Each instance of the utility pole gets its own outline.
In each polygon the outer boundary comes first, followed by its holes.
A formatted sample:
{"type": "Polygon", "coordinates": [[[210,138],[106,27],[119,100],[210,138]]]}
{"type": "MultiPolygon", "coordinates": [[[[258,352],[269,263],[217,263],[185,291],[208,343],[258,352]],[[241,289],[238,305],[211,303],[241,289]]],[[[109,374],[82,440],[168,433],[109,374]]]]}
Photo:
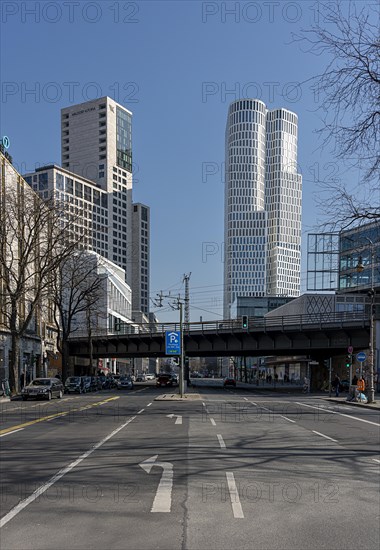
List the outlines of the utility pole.
{"type": "Polygon", "coordinates": [[[161,307],[163,306],[162,302],[163,298],[174,300],[171,304],[169,301],[169,304],[172,309],[179,310],[180,314],[180,369],[179,390],[180,396],[182,399],[184,392],[184,364],[185,366],[184,357],[184,348],[183,325],[183,309],[184,301],[179,295],[176,297],[172,296],[171,294],[165,295],[161,292],[157,296],[157,300],[153,300],[154,305],[157,307],[161,307]]]}
{"type": "Polygon", "coordinates": [[[184,302],[185,306],[184,317],[184,321],[187,325],[190,321],[190,307],[189,286],[189,282],[191,274],[191,272],[188,274],[184,274],[183,277],[183,281],[185,284],[185,297],[184,302]]]}

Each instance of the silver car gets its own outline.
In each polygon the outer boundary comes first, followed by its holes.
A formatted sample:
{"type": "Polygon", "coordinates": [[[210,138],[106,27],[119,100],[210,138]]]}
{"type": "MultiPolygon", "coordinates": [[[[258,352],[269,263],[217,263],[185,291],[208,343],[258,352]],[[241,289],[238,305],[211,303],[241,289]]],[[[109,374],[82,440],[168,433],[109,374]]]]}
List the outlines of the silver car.
{"type": "Polygon", "coordinates": [[[64,387],[60,379],[54,378],[37,378],[32,381],[26,386],[22,390],[22,398],[24,401],[31,398],[38,399],[44,399],[51,400],[53,397],[62,398],[64,391],[64,387]]]}

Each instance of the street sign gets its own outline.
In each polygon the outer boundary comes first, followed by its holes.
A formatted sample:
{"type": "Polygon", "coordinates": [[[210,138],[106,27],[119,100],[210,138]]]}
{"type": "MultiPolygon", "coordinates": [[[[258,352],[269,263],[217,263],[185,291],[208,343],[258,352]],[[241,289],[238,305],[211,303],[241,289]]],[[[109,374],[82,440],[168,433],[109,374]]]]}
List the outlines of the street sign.
{"type": "Polygon", "coordinates": [[[366,354],[363,352],[359,352],[356,356],[357,360],[360,362],[364,362],[366,359],[366,354]]]}
{"type": "Polygon", "coordinates": [[[181,355],[181,340],[180,331],[165,331],[166,337],[165,339],[166,343],[166,352],[165,350],[166,355],[181,355]]]}
{"type": "Polygon", "coordinates": [[[349,346],[347,351],[348,351],[349,354],[352,354],[353,352],[353,346],[349,346]]]}

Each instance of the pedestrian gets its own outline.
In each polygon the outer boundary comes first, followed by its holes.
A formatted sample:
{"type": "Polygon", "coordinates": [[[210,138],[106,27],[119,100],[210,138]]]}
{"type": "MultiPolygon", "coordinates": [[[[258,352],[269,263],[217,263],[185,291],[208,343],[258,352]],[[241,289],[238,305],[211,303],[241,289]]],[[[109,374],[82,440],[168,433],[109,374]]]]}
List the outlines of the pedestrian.
{"type": "Polygon", "coordinates": [[[365,390],[365,382],[362,376],[361,375],[357,383],[357,387],[358,391],[363,393],[365,390]]]}
{"type": "Polygon", "coordinates": [[[338,397],[339,397],[340,381],[340,379],[338,375],[335,375],[334,382],[333,381],[333,386],[335,389],[335,396],[338,397]]]}
{"type": "Polygon", "coordinates": [[[356,374],[355,374],[352,380],[351,384],[354,386],[356,386],[358,382],[358,378],[357,378],[356,374]]]}

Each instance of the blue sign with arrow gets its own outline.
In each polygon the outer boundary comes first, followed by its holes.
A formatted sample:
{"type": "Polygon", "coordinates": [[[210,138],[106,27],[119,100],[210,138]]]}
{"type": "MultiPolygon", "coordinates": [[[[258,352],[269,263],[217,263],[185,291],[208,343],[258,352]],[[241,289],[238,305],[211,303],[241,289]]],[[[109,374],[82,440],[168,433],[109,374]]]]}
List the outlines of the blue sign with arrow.
{"type": "Polygon", "coordinates": [[[364,362],[366,359],[366,354],[363,352],[359,352],[356,356],[357,360],[360,362],[364,362]]]}
{"type": "Polygon", "coordinates": [[[165,331],[166,339],[165,337],[166,347],[166,352],[165,350],[166,355],[181,355],[181,338],[180,331],[165,331]]]}

